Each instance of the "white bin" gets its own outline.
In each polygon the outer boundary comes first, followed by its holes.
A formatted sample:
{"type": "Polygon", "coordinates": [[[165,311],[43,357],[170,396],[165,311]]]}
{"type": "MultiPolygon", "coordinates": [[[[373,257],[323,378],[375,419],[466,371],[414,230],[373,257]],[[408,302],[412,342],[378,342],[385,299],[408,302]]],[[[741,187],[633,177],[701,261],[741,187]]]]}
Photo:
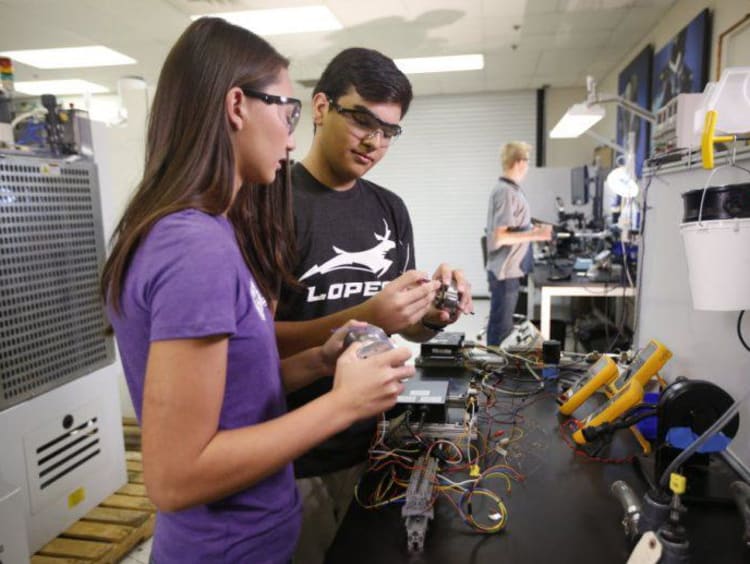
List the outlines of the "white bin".
{"type": "Polygon", "coordinates": [[[710,310],[733,311],[750,309],[750,219],[745,218],[683,223],[680,228],[684,244],[688,269],[690,287],[694,308],[698,310],[710,310]]]}

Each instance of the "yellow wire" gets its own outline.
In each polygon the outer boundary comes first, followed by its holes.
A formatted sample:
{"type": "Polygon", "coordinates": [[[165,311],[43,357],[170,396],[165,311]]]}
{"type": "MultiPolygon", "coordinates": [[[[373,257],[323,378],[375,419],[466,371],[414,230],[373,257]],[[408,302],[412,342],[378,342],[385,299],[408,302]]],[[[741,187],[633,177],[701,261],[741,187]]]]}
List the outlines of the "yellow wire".
{"type": "Polygon", "coordinates": [[[481,490],[476,490],[471,493],[467,502],[468,503],[474,495],[483,495],[492,499],[496,502],[501,518],[497,523],[491,526],[484,525],[476,521],[472,515],[466,515],[466,518],[476,527],[487,532],[496,532],[502,530],[505,526],[508,514],[507,509],[501,499],[497,496],[489,492],[481,490]]]}

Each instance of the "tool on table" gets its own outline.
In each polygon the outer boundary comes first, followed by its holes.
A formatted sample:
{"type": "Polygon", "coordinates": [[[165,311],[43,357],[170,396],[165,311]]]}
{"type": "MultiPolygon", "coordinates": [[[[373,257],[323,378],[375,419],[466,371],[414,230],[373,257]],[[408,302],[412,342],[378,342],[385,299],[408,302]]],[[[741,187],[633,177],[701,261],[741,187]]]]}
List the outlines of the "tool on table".
{"type": "Polygon", "coordinates": [[[672,356],[671,350],[658,341],[652,338],[646,346],[641,349],[625,371],[613,382],[608,386],[609,392],[613,395],[624,388],[631,379],[636,380],[643,386],[660,370],[672,356]]]}
{"type": "Polygon", "coordinates": [[[570,415],[598,390],[613,381],[619,374],[616,363],[609,357],[604,355],[596,362],[569,388],[557,399],[562,402],[559,408],[559,412],[564,415],[570,415]]]}

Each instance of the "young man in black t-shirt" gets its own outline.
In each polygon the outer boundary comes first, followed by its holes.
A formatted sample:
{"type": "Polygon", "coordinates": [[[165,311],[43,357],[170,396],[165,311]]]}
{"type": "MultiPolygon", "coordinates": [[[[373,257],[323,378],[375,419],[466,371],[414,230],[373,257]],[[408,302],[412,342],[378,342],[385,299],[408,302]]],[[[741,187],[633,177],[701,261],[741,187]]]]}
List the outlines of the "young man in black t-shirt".
{"type": "MultiPolygon", "coordinates": [[[[294,272],[304,289],[283,288],[276,317],[277,340],[282,357],[321,343],[336,329],[352,318],[378,325],[389,334],[398,333],[410,340],[425,341],[458,318],[432,306],[439,284],[454,281],[463,295],[460,310],[472,311],[470,286],[461,272],[441,264],[432,277],[415,270],[412,224],[403,201],[394,193],[362,178],[385,154],[402,129],[399,124],[413,99],[409,80],[389,58],[374,50],[354,48],[340,52],[328,65],[313,92],[312,107],[315,132],[310,152],[292,170],[292,179],[298,261],[294,272]]],[[[376,423],[370,420],[349,429],[296,460],[295,470],[304,506],[303,528],[294,562],[321,563],[348,506],[376,423]]],[[[320,396],[332,386],[332,378],[325,378],[287,397],[291,410],[320,396]]]]}

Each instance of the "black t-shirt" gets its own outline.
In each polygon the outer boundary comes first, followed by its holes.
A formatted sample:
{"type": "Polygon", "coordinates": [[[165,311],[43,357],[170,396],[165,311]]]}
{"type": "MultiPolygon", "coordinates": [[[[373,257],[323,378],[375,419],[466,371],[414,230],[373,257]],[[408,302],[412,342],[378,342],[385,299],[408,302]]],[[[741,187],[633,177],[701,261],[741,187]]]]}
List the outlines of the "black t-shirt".
{"type": "MultiPolygon", "coordinates": [[[[319,318],[356,305],[372,297],[388,282],[414,267],[413,234],[408,212],[401,198],[392,192],[364,179],[359,179],[351,189],[337,192],[319,182],[298,162],[292,169],[292,180],[298,259],[294,272],[305,289],[299,292],[283,287],[276,316],[278,321],[301,321],[319,318]]],[[[298,478],[325,474],[351,466],[365,459],[374,428],[373,420],[358,423],[313,449],[295,462],[295,470],[298,478]]],[[[287,396],[289,409],[295,409],[332,389],[332,377],[325,377],[287,396]]]]}

